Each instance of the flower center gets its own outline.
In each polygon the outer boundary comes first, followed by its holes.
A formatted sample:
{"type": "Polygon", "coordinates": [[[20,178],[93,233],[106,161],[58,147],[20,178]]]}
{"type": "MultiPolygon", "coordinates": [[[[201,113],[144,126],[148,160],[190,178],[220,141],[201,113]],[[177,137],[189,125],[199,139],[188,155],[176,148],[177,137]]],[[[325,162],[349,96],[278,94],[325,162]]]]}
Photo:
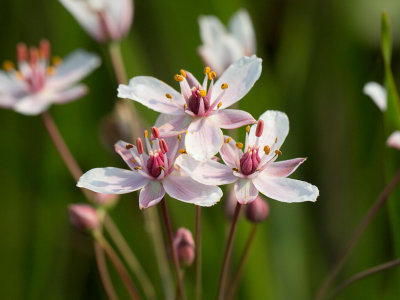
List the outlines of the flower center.
{"type": "Polygon", "coordinates": [[[188,100],[188,107],[193,113],[197,115],[199,112],[199,110],[203,110],[203,112],[209,111],[208,110],[210,106],[210,100],[208,95],[207,95],[205,90],[202,90],[198,87],[193,87],[191,90],[191,95],[188,100]]]}
{"type": "Polygon", "coordinates": [[[151,153],[147,162],[147,167],[148,171],[152,176],[156,178],[160,175],[162,170],[165,169],[164,166],[164,155],[162,151],[161,150],[157,150],[153,153],[151,153]]]}
{"type": "Polygon", "coordinates": [[[255,172],[257,169],[259,165],[261,160],[260,157],[258,153],[259,148],[254,146],[252,147],[249,146],[247,151],[246,152],[242,157],[240,160],[240,169],[241,173],[245,175],[249,175],[255,172]]]}

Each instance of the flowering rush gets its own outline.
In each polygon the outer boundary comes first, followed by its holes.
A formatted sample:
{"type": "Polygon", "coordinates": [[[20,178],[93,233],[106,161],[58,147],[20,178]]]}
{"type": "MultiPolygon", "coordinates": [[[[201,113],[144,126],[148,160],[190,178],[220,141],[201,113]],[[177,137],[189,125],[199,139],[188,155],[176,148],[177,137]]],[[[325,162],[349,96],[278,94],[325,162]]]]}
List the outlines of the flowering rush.
{"type": "Polygon", "coordinates": [[[145,131],[144,139],[148,154],[144,150],[143,141],[139,138],[135,141],[137,146],[120,141],[115,144],[115,150],[124,160],[131,170],[126,170],[112,167],[92,169],[81,176],[77,185],[79,187],[85,188],[99,193],[116,194],[122,194],[132,192],[140,189],[139,202],[140,209],[147,208],[155,205],[160,202],[166,193],[172,197],[182,201],[202,206],[210,206],[218,202],[222,196],[222,190],[215,186],[206,185],[199,183],[188,176],[181,171],[174,168],[174,164],[177,157],[182,152],[183,141],[180,135],[177,137],[167,139],[169,140],[160,139],[160,134],[158,128],[152,127],[152,145],[148,138],[148,133],[145,131]]]}
{"type": "Polygon", "coordinates": [[[234,189],[238,203],[245,204],[253,202],[260,192],[270,198],[283,202],[292,202],[315,201],[319,194],[318,187],[303,181],[286,178],[296,170],[298,166],[304,162],[306,158],[299,158],[276,162],[277,158],[283,153],[279,150],[289,132],[289,121],[285,113],[274,111],[266,111],[260,118],[257,124],[246,130],[246,141],[243,153],[243,144],[237,143],[230,137],[226,137],[225,142],[220,152],[222,158],[225,164],[212,160],[205,162],[198,161],[187,155],[181,155],[176,162],[181,168],[195,180],[204,184],[215,185],[227,184],[235,182],[234,189]]]}
{"type": "Polygon", "coordinates": [[[3,62],[3,68],[6,72],[0,71],[0,107],[9,108],[26,115],[37,115],[47,110],[52,103],[60,104],[72,101],[81,97],[87,93],[87,87],[82,84],[75,84],[80,80],[100,65],[100,59],[95,55],[81,50],[77,50],[68,55],[63,62],[59,57],[53,57],[50,64],[50,43],[46,40],[41,40],[39,48],[31,47],[28,49],[26,45],[22,43],[17,44],[17,67],[10,61],[3,62]]]}
{"type": "Polygon", "coordinates": [[[140,76],[132,78],[128,85],[121,84],[118,89],[118,96],[122,98],[128,98],[136,101],[156,111],[161,113],[155,125],[160,129],[162,137],[172,136],[186,132],[185,143],[186,151],[196,159],[204,161],[218,153],[224,142],[224,137],[221,129],[234,129],[248,124],[255,123],[255,119],[248,113],[244,111],[227,108],[245,96],[260,76],[262,60],[255,56],[249,57],[244,57],[238,60],[229,67],[215,83],[216,73],[209,68],[205,67],[205,77],[202,84],[188,71],[181,70],[179,75],[175,75],[175,80],[180,83],[181,94],[168,85],[154,77],[140,76]]]}

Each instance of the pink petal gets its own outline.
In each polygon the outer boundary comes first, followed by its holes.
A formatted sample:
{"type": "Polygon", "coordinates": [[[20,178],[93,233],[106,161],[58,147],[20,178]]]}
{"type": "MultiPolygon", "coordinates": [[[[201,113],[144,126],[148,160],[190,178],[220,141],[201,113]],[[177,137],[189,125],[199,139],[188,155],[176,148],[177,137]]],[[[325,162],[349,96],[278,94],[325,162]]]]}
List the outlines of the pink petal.
{"type": "Polygon", "coordinates": [[[176,164],[182,168],[191,178],[203,184],[210,185],[219,185],[228,184],[234,182],[237,178],[233,174],[232,168],[217,162],[213,160],[209,160],[205,162],[198,161],[186,154],[184,154],[177,157],[176,164]]]}
{"type": "Polygon", "coordinates": [[[162,138],[164,138],[178,135],[186,131],[188,127],[192,120],[192,119],[193,118],[186,114],[175,116],[177,115],[170,115],[162,113],[158,116],[155,125],[159,130],[162,138]]]}
{"type": "Polygon", "coordinates": [[[151,180],[150,180],[144,188],[140,191],[139,200],[139,208],[142,209],[150,207],[155,205],[161,201],[165,194],[165,191],[162,185],[159,181],[151,180]]]}
{"type": "Polygon", "coordinates": [[[81,176],[76,186],[91,190],[95,192],[101,193],[112,194],[122,194],[132,192],[137,190],[145,186],[148,181],[149,180],[136,172],[112,167],[105,168],[97,168],[90,170],[81,176]]]}
{"type": "Polygon", "coordinates": [[[400,131],[394,131],[389,137],[386,142],[387,146],[400,150],[400,131]]]}
{"type": "MultiPolygon", "coordinates": [[[[118,141],[114,146],[115,150],[122,158],[129,167],[133,170],[138,165],[132,162],[134,158],[132,154],[133,150],[136,155],[136,157],[139,157],[137,150],[135,145],[131,145],[133,146],[130,150],[125,147],[129,144],[123,141],[118,141]]],[[[144,153],[142,154],[144,157],[144,161],[147,161],[148,155],[144,153]]]]}
{"type": "Polygon", "coordinates": [[[13,109],[18,112],[25,115],[37,115],[45,111],[49,108],[50,104],[50,99],[47,98],[46,95],[40,93],[38,94],[28,95],[21,99],[14,105],[13,109]]]}
{"type": "Polygon", "coordinates": [[[236,143],[235,140],[225,135],[224,139],[225,141],[223,145],[220,150],[221,157],[225,163],[227,165],[231,168],[239,168],[240,162],[240,158],[242,157],[243,153],[241,150],[236,147],[236,143]],[[226,143],[227,139],[230,139],[229,143],[226,143]]]}
{"type": "Polygon", "coordinates": [[[138,76],[131,79],[128,85],[120,84],[118,88],[118,97],[131,99],[140,103],[155,111],[172,115],[184,115],[184,107],[185,101],[181,95],[181,94],[165,83],[153,77],[145,76],[138,76]],[[167,94],[172,95],[172,100],[166,97],[167,94]]]}
{"type": "Polygon", "coordinates": [[[84,85],[77,85],[62,91],[56,92],[55,92],[51,99],[53,103],[55,103],[60,104],[69,102],[80,98],[86,94],[87,94],[88,90],[86,86],[84,85]]]}
{"type": "Polygon", "coordinates": [[[259,191],[268,197],[282,202],[286,202],[290,203],[294,202],[315,201],[319,195],[319,191],[317,187],[306,182],[298,180],[288,178],[278,177],[272,177],[267,174],[264,170],[258,176],[253,179],[253,183],[259,191]]]}
{"type": "Polygon", "coordinates": [[[250,17],[248,13],[245,9],[239,9],[231,18],[229,22],[229,26],[230,30],[234,36],[240,43],[243,48],[244,55],[249,56],[255,54],[256,50],[256,41],[255,34],[252,22],[250,17]]]}
{"type": "Polygon", "coordinates": [[[108,0],[108,9],[110,20],[116,28],[117,34],[113,39],[119,39],[126,35],[130,28],[132,23],[133,17],[133,0],[108,0]]]}
{"type": "Polygon", "coordinates": [[[213,156],[218,153],[223,143],[224,139],[222,131],[216,126],[206,117],[193,120],[189,126],[188,131],[185,138],[185,144],[187,153],[194,157],[194,158],[198,160],[205,161],[213,156]]]}
{"type": "Polygon", "coordinates": [[[387,96],[386,89],[381,85],[375,82],[369,82],[364,86],[363,90],[364,94],[368,95],[371,98],[381,111],[386,111],[387,107],[387,96]]]}
{"type": "Polygon", "coordinates": [[[185,70],[186,75],[186,79],[190,87],[191,88],[196,87],[196,89],[199,85],[201,88],[201,84],[198,81],[193,75],[193,74],[185,70]]]}
{"type": "Polygon", "coordinates": [[[222,104],[220,108],[221,109],[228,107],[238,101],[248,93],[260,76],[262,67],[261,64],[262,60],[254,55],[250,57],[243,57],[238,60],[231,65],[229,67],[222,75],[217,81],[214,87],[212,98],[212,103],[218,95],[223,91],[221,87],[222,83],[227,83],[228,87],[220,100],[222,104]]]}
{"type": "Polygon", "coordinates": [[[263,172],[269,176],[280,177],[286,177],[293,173],[306,159],[307,158],[295,158],[297,159],[293,159],[284,161],[274,162],[270,164],[268,164],[263,172]]]}
{"type": "Polygon", "coordinates": [[[223,110],[215,110],[209,118],[219,127],[225,129],[233,129],[241,127],[245,125],[251,124],[257,121],[247,112],[241,110],[231,109],[225,109],[223,110]]]}
{"type": "Polygon", "coordinates": [[[212,206],[220,200],[222,196],[222,190],[216,186],[204,185],[192,179],[188,176],[181,176],[173,173],[163,179],[163,185],[166,191],[171,197],[175,198],[184,202],[195,204],[201,206],[212,206]]]}
{"type": "Polygon", "coordinates": [[[247,179],[238,179],[234,185],[234,189],[237,200],[240,204],[247,204],[255,200],[258,195],[258,191],[256,187],[253,184],[251,180],[247,179]]]}

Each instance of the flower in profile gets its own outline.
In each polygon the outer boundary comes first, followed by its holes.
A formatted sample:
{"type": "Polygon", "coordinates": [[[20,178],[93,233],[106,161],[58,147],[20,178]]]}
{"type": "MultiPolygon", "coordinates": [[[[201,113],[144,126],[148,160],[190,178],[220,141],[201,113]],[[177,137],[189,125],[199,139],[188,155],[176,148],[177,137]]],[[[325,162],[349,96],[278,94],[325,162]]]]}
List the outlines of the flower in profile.
{"type": "Polygon", "coordinates": [[[231,137],[226,137],[225,142],[220,152],[222,158],[225,164],[210,160],[206,162],[200,162],[187,155],[181,155],[176,162],[182,169],[194,179],[204,184],[227,184],[235,182],[234,189],[238,203],[247,204],[255,200],[260,192],[270,198],[283,202],[292,202],[315,201],[319,194],[318,187],[303,181],[287,178],[291,174],[304,162],[306,158],[299,158],[276,162],[277,158],[282,155],[281,147],[289,131],[289,122],[285,113],[274,111],[267,111],[261,115],[257,124],[246,128],[246,144],[236,143],[231,137]]]}
{"type": "Polygon", "coordinates": [[[168,139],[168,141],[160,138],[158,128],[152,127],[152,146],[149,140],[147,130],[145,133],[144,139],[148,154],[144,150],[142,139],[137,138],[136,145],[137,146],[120,141],[115,146],[115,150],[132,170],[128,170],[112,167],[92,169],[81,176],[77,185],[79,187],[85,188],[99,193],[114,194],[122,194],[132,192],[140,189],[139,202],[140,209],[147,208],[155,205],[163,199],[165,193],[176,199],[186,202],[202,206],[211,206],[218,202],[222,196],[222,190],[216,186],[204,185],[195,181],[190,177],[178,170],[174,168],[175,158],[184,151],[181,149],[183,142],[181,136],[168,139]]]}
{"type": "Polygon", "coordinates": [[[92,38],[101,43],[120,40],[127,34],[131,26],[133,18],[133,0],[59,0],[65,7],[76,19],[83,28],[92,38]]]}
{"type": "Polygon", "coordinates": [[[221,73],[232,63],[243,56],[250,56],[256,53],[256,40],[252,22],[248,12],[244,9],[239,9],[231,18],[228,26],[229,32],[217,17],[211,15],[199,17],[200,35],[203,44],[198,48],[198,52],[206,65],[208,65],[218,73],[221,73]]]}
{"type": "Polygon", "coordinates": [[[268,217],[269,213],[269,207],[267,202],[259,195],[258,195],[255,200],[245,206],[245,209],[246,217],[250,222],[254,223],[258,223],[262,222],[268,217]]]}
{"type": "Polygon", "coordinates": [[[381,111],[386,111],[387,107],[387,95],[386,90],[383,86],[378,83],[374,82],[369,82],[364,86],[363,90],[364,94],[368,95],[371,98],[381,111]]]}
{"type": "Polygon", "coordinates": [[[81,231],[86,232],[96,230],[100,228],[100,223],[98,215],[96,211],[92,206],[85,204],[72,204],[74,205],[69,205],[68,209],[69,217],[70,221],[74,227],[81,231]]]}
{"type": "Polygon", "coordinates": [[[95,55],[81,50],[77,50],[68,55],[63,62],[59,57],[50,58],[50,43],[46,40],[41,40],[39,49],[34,47],[27,48],[25,44],[21,43],[17,45],[17,67],[10,61],[3,62],[3,68],[6,72],[0,71],[0,107],[9,108],[26,115],[37,115],[48,109],[51,104],[59,104],[66,103],[79,98],[87,93],[87,87],[82,84],[75,84],[80,80],[91,72],[100,65],[100,59],[95,55]]]}
{"type": "Polygon", "coordinates": [[[175,75],[175,79],[180,83],[181,94],[168,85],[154,77],[140,76],[132,78],[128,85],[121,84],[118,89],[118,96],[122,98],[128,98],[136,101],[158,112],[162,113],[156,123],[163,137],[176,135],[187,131],[185,142],[186,151],[195,158],[203,161],[215,155],[222,148],[224,137],[221,129],[233,129],[255,122],[254,118],[248,113],[244,111],[226,108],[238,101],[247,94],[261,74],[261,58],[253,57],[243,57],[231,65],[214,84],[216,73],[208,67],[205,68],[205,78],[201,85],[190,72],[182,70],[180,75],[175,75]]]}
{"type": "Polygon", "coordinates": [[[183,228],[179,228],[175,234],[174,237],[173,241],[173,245],[175,248],[178,258],[180,265],[185,266],[189,266],[193,263],[195,256],[195,245],[191,232],[187,229],[183,228]]]}

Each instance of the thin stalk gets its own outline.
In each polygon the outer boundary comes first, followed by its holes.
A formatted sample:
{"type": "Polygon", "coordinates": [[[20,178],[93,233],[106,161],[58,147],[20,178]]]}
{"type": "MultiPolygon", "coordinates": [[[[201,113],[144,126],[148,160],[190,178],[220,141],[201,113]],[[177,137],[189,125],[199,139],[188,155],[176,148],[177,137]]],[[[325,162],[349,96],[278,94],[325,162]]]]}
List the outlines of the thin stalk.
{"type": "Polygon", "coordinates": [[[391,193],[400,181],[400,168],[390,182],[381,193],[369,210],[357,228],[354,232],[344,250],[338,260],[325,279],[323,283],[317,293],[315,299],[319,300],[323,299],[333,281],[334,280],[346,261],[351,251],[364,231],[371,221],[375,216],[380,209],[387,201],[391,193]]]}
{"type": "Polygon", "coordinates": [[[127,243],[125,239],[109,215],[105,215],[104,224],[106,230],[108,231],[111,238],[114,243],[124,259],[127,263],[129,267],[137,278],[141,285],[146,296],[146,299],[156,299],[156,294],[153,286],[151,282],[143,268],[134,254],[127,243]]]}
{"type": "MultiPolygon", "coordinates": [[[[178,300],[180,296],[179,290],[179,286],[180,285],[176,284],[175,291],[175,300],[178,300]]],[[[185,270],[183,269],[181,269],[181,274],[183,280],[185,274],[185,270]]]]}
{"type": "Polygon", "coordinates": [[[184,288],[182,277],[182,275],[180,271],[180,265],[177,254],[175,248],[173,244],[173,233],[171,224],[167,208],[165,197],[161,200],[161,206],[164,220],[166,228],[169,245],[170,249],[170,253],[171,253],[176,274],[178,287],[180,295],[183,300],[186,300],[186,294],[184,288]]]}
{"type": "Polygon", "coordinates": [[[396,259],[391,261],[384,263],[363,271],[351,277],[338,286],[332,293],[328,298],[328,300],[333,299],[344,289],[355,282],[366,277],[373,275],[377,273],[397,266],[400,265],[400,259],[396,259]]]}
{"type": "Polygon", "coordinates": [[[228,299],[234,299],[236,293],[243,275],[244,268],[246,264],[249,255],[250,249],[254,240],[255,235],[257,230],[257,224],[254,224],[250,232],[247,240],[241,257],[240,260],[237,272],[231,285],[231,288],[228,294],[227,300],[228,299]]]}
{"type": "Polygon", "coordinates": [[[197,300],[201,300],[202,296],[202,267],[201,263],[202,259],[201,233],[201,207],[197,205],[195,207],[196,211],[195,222],[195,299],[197,300]]]}
{"type": "Polygon", "coordinates": [[[111,43],[108,45],[108,49],[115,77],[116,77],[118,83],[125,84],[127,83],[127,75],[125,67],[123,61],[123,59],[121,51],[120,43],[116,42],[117,43],[111,43]]]}
{"type": "Polygon", "coordinates": [[[96,241],[94,241],[94,247],[97,265],[100,276],[100,278],[106,294],[109,300],[118,300],[118,297],[115,291],[113,286],[109,275],[105,258],[103,249],[100,244],[96,241]]]}
{"type": "Polygon", "coordinates": [[[238,219],[241,207],[241,203],[237,203],[236,206],[233,217],[231,227],[228,238],[223,259],[219,281],[217,299],[220,300],[224,299],[226,282],[228,267],[232,251],[232,247],[235,233],[236,232],[237,224],[238,219]]]}
{"type": "Polygon", "coordinates": [[[140,298],[134,285],[128,273],[120,259],[111,246],[99,231],[94,234],[94,237],[99,244],[103,249],[110,259],[122,280],[129,294],[131,299],[135,300],[139,300],[140,298]]]}

